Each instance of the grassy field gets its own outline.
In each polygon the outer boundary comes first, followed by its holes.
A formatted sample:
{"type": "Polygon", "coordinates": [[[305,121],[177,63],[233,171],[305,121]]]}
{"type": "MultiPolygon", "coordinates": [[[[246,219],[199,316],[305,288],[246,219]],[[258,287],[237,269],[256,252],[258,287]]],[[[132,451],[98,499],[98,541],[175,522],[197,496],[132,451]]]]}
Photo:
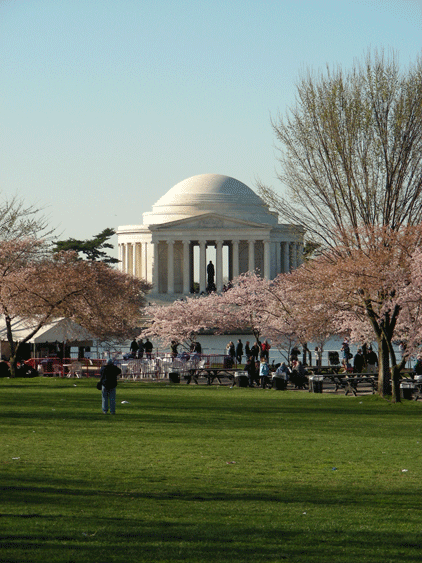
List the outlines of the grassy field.
{"type": "Polygon", "coordinates": [[[144,383],[122,383],[118,385],[116,417],[102,415],[100,394],[93,380],[36,379],[28,380],[0,380],[1,499],[0,562],[256,562],[281,561],[312,563],[375,562],[420,562],[422,542],[422,403],[409,402],[393,405],[375,396],[349,397],[303,392],[144,383]]]}

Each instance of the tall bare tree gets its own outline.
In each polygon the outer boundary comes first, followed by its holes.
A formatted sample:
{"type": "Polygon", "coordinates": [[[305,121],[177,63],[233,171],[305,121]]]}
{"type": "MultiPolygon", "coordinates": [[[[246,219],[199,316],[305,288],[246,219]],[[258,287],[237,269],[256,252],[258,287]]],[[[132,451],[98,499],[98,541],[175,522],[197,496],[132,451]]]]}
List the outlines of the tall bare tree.
{"type": "Polygon", "coordinates": [[[43,210],[34,205],[28,205],[17,195],[9,197],[3,195],[0,199],[0,241],[7,241],[18,240],[27,237],[46,240],[53,232],[49,225],[47,217],[43,214],[43,210]]]}
{"type": "Polygon", "coordinates": [[[287,190],[288,198],[282,198],[271,188],[260,185],[261,196],[285,219],[306,228],[309,237],[325,246],[335,246],[343,234],[354,227],[356,233],[354,242],[359,247],[362,226],[388,226],[395,230],[407,225],[416,225],[422,222],[422,61],[420,57],[404,71],[400,69],[396,54],[370,53],[346,72],[339,66],[316,75],[309,72],[298,82],[296,105],[289,110],[286,117],[278,116],[272,123],[279,146],[280,171],[278,177],[287,190]]]}

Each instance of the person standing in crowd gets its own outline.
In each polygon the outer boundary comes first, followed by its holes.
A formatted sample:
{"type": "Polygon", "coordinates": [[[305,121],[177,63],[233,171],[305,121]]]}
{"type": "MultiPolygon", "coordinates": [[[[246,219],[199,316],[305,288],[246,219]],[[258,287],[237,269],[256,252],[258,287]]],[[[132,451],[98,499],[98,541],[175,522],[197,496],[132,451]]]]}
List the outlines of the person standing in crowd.
{"type": "Polygon", "coordinates": [[[315,349],[315,355],[316,367],[321,368],[322,364],[322,352],[320,347],[316,346],[315,349]]]}
{"type": "Polygon", "coordinates": [[[258,361],[259,352],[260,350],[259,342],[257,341],[255,341],[255,342],[251,349],[251,354],[253,357],[256,363],[257,360],[258,361]]]}
{"type": "Polygon", "coordinates": [[[241,364],[243,353],[243,344],[240,338],[238,341],[236,348],[236,357],[237,363],[241,364]]]}
{"type": "Polygon", "coordinates": [[[133,340],[130,345],[130,355],[133,357],[131,358],[136,358],[138,349],[139,348],[136,339],[133,339],[133,340]]]}
{"type": "Polygon", "coordinates": [[[266,357],[262,355],[261,360],[259,373],[261,381],[261,386],[264,390],[269,383],[269,368],[266,357]]]}
{"type": "Polygon", "coordinates": [[[291,349],[290,356],[290,362],[293,363],[293,362],[298,360],[300,353],[299,347],[295,346],[291,349]]]}
{"type": "Polygon", "coordinates": [[[291,369],[290,380],[294,385],[296,389],[301,389],[305,388],[307,382],[306,373],[302,363],[298,360],[293,360],[291,369]]]}
{"type": "Polygon", "coordinates": [[[364,364],[364,357],[362,353],[362,349],[360,347],[357,351],[357,353],[354,357],[353,368],[354,373],[361,373],[363,372],[364,364]]]}
{"type": "Polygon", "coordinates": [[[109,359],[106,365],[102,367],[100,372],[101,378],[100,380],[102,388],[102,413],[107,414],[110,404],[110,414],[115,415],[115,404],[116,394],[117,380],[121,373],[121,369],[114,365],[113,360],[109,359]]]}
{"type": "Polygon", "coordinates": [[[271,349],[271,345],[269,343],[267,339],[265,339],[265,340],[261,345],[261,353],[266,359],[268,363],[269,361],[269,350],[271,349]]]}
{"type": "Polygon", "coordinates": [[[367,371],[369,373],[374,373],[376,372],[376,368],[378,365],[378,359],[377,355],[373,350],[371,346],[369,346],[367,356],[366,355],[367,371]]]}
{"type": "Polygon", "coordinates": [[[234,360],[236,354],[235,351],[235,347],[233,342],[231,341],[230,340],[226,347],[227,353],[227,355],[231,357],[234,360]]]}
{"type": "Polygon", "coordinates": [[[249,387],[254,387],[254,382],[255,382],[257,378],[257,374],[255,362],[253,356],[249,356],[245,365],[244,370],[247,372],[248,376],[249,383],[249,387]]]}
{"type": "Polygon", "coordinates": [[[152,342],[150,342],[148,338],[146,338],[146,342],[144,344],[144,349],[147,359],[151,359],[152,355],[153,346],[152,342]]]}
{"type": "Polygon", "coordinates": [[[352,356],[350,352],[350,348],[349,343],[347,338],[345,338],[342,344],[342,348],[341,349],[343,357],[343,363],[347,368],[349,365],[349,360],[352,356]]]}
{"type": "Polygon", "coordinates": [[[245,344],[245,349],[244,347],[246,359],[248,359],[249,358],[251,354],[251,350],[249,341],[246,341],[245,344]]]}

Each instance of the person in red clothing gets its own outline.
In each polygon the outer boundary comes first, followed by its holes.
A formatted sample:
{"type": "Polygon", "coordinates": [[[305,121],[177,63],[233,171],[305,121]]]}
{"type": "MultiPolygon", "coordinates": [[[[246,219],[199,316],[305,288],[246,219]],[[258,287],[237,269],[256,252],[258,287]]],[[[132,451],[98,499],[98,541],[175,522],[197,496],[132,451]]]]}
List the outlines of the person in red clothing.
{"type": "Polygon", "coordinates": [[[271,349],[271,345],[269,344],[267,338],[261,345],[261,356],[265,357],[268,363],[269,360],[269,350],[271,349]]]}

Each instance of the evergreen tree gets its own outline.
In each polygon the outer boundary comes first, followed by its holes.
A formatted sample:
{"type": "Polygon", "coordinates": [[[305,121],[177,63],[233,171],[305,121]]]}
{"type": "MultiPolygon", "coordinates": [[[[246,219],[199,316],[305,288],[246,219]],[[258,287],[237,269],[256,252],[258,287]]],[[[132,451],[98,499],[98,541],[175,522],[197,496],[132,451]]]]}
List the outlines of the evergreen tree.
{"type": "Polygon", "coordinates": [[[53,252],[68,251],[74,251],[85,256],[79,258],[93,261],[99,261],[114,265],[120,261],[116,258],[110,256],[102,249],[111,249],[115,247],[110,243],[106,241],[115,234],[115,230],[111,228],[105,228],[102,232],[90,239],[82,241],[77,239],[71,238],[66,240],[56,241],[53,252]]]}

